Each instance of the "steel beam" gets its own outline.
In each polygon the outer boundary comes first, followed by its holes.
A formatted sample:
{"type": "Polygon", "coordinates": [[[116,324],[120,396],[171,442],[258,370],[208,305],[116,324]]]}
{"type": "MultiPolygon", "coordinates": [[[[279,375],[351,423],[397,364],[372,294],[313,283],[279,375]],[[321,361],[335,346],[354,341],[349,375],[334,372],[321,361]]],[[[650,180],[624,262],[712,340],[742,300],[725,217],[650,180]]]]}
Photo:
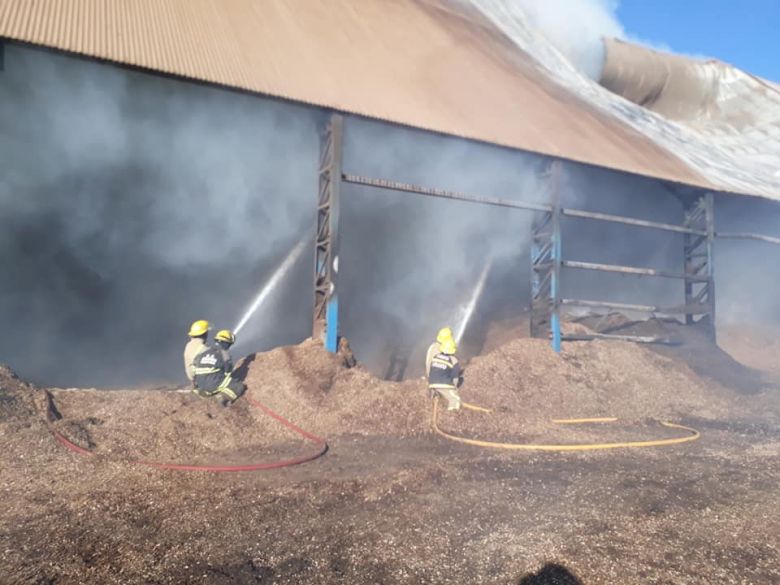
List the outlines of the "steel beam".
{"type": "Polygon", "coordinates": [[[683,305],[676,307],[663,307],[648,305],[621,303],[605,301],[601,301],[574,299],[561,299],[561,305],[570,306],[576,306],[590,308],[600,308],[666,315],[670,316],[692,314],[694,315],[707,314],[711,312],[711,308],[707,305],[697,304],[683,305]]]}
{"type": "Polygon", "coordinates": [[[625,341],[637,343],[652,344],[677,345],[680,342],[668,337],[645,336],[591,333],[586,334],[568,334],[563,337],[564,341],[581,341],[604,340],[610,340],[625,341]]]}
{"type": "MultiPolygon", "coordinates": [[[[710,337],[715,341],[715,298],[713,248],[713,243],[715,235],[714,226],[714,197],[712,193],[707,193],[690,202],[685,209],[685,225],[690,228],[706,232],[704,236],[685,234],[684,239],[684,267],[686,278],[684,289],[686,305],[701,304],[710,308],[708,313],[703,314],[702,319],[706,320],[710,337]]],[[[695,314],[686,314],[686,324],[691,325],[695,322],[695,314]]]]}
{"type": "Polygon", "coordinates": [[[325,346],[327,350],[334,353],[338,350],[339,314],[337,287],[339,239],[340,193],[342,166],[343,117],[333,113],[329,118],[321,142],[319,178],[319,189],[315,246],[313,338],[324,337],[325,346]]]}
{"type": "Polygon", "coordinates": [[[551,287],[553,262],[552,255],[553,248],[552,237],[552,213],[546,212],[535,218],[532,225],[530,260],[531,260],[531,308],[530,331],[532,337],[539,338],[546,338],[550,330],[551,320],[551,287]]]}
{"type": "Polygon", "coordinates": [[[564,208],[560,211],[564,216],[587,219],[598,220],[608,222],[647,228],[678,233],[706,236],[706,231],[697,230],[682,226],[643,220],[608,214],[564,208]]]}
{"type": "Polygon", "coordinates": [[[717,238],[730,239],[738,239],[759,241],[773,244],[780,245],[780,238],[751,233],[739,233],[717,232],[713,235],[717,238]]]}
{"type": "Polygon", "coordinates": [[[553,161],[550,175],[550,196],[551,204],[546,211],[535,219],[532,225],[531,254],[531,320],[530,324],[532,337],[543,338],[550,336],[553,350],[560,353],[561,345],[560,300],[561,284],[562,251],[560,222],[561,210],[559,203],[560,191],[560,161],[553,161]]]}
{"type": "Polygon", "coordinates": [[[547,205],[520,202],[476,195],[472,195],[451,191],[419,186],[411,184],[387,180],[371,178],[348,174],[342,175],[343,181],[347,183],[415,194],[494,206],[535,211],[551,211],[551,207],[547,205]]]}
{"type": "MultiPolygon", "coordinates": [[[[406,183],[348,174],[342,176],[344,182],[371,187],[468,202],[533,211],[551,212],[553,208],[549,205],[513,201],[496,198],[425,187],[406,183]]],[[[696,229],[683,225],[679,226],[671,224],[650,221],[615,215],[568,208],[560,208],[563,216],[601,221],[672,232],[707,237],[707,231],[703,229],[696,229]]],[[[738,233],[716,232],[713,237],[719,238],[755,240],[780,245],[780,238],[751,233],[738,233]]]]}
{"type": "Polygon", "coordinates": [[[562,244],[560,195],[562,166],[560,160],[556,160],[552,163],[551,176],[552,233],[553,248],[552,253],[553,268],[551,284],[552,319],[551,324],[551,341],[553,349],[556,353],[560,353],[562,340],[561,331],[560,301],[561,295],[561,269],[563,264],[562,255],[562,244]]]}
{"type": "Polygon", "coordinates": [[[707,282],[710,277],[703,275],[683,273],[678,273],[655,269],[615,265],[576,261],[564,261],[563,266],[569,268],[600,271],[640,276],[648,276],[680,279],[695,282],[707,282]]]}

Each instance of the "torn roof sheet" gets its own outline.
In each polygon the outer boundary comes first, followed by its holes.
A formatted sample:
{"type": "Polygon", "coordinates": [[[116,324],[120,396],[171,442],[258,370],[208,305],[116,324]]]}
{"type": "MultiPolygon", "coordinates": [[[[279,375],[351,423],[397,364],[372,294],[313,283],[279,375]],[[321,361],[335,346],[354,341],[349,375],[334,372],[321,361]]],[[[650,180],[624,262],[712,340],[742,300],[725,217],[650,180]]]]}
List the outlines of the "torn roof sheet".
{"type": "Polygon", "coordinates": [[[545,69],[550,79],[610,117],[633,128],[665,150],[673,153],[719,190],[780,200],[780,92],[778,86],[718,61],[701,61],[685,57],[660,53],[644,47],[607,39],[606,59],[600,85],[579,72],[536,31],[529,26],[522,12],[506,0],[469,0],[470,4],[520,50],[545,69]]]}

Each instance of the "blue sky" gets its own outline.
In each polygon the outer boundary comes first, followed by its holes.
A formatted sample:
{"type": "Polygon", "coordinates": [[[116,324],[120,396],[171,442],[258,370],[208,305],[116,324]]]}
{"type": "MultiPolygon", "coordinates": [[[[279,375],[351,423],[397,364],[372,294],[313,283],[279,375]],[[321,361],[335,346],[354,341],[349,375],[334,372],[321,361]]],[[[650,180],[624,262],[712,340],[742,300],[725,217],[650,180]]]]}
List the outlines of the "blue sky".
{"type": "Polygon", "coordinates": [[[617,16],[627,35],[674,51],[691,55],[713,57],[732,64],[751,73],[780,83],[780,0],[620,0],[617,16]]]}

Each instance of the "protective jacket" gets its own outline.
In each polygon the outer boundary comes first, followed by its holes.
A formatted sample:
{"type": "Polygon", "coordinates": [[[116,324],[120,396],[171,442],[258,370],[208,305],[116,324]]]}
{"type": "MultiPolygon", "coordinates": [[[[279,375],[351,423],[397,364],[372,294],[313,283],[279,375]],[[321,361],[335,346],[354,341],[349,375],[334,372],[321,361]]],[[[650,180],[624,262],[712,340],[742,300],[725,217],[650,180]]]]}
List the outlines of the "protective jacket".
{"type": "Polygon", "coordinates": [[[194,360],[200,352],[207,348],[207,342],[202,338],[191,338],[185,347],[183,355],[186,375],[190,381],[193,381],[194,375],[194,360]]]}
{"type": "Polygon", "coordinates": [[[203,397],[213,396],[220,393],[232,402],[242,395],[246,389],[242,381],[232,379],[232,363],[229,353],[217,343],[213,343],[196,356],[194,363],[194,381],[196,392],[203,397]]]}
{"type": "Polygon", "coordinates": [[[232,357],[229,350],[225,349],[220,346],[220,348],[225,366],[225,372],[229,374],[233,372],[233,364],[232,357]]]}
{"type": "Polygon", "coordinates": [[[196,389],[204,393],[209,394],[216,393],[219,389],[226,375],[226,365],[223,354],[223,349],[215,343],[210,345],[196,356],[194,363],[194,380],[196,389]]]}
{"type": "Polygon", "coordinates": [[[431,362],[428,377],[429,388],[436,389],[455,389],[461,372],[460,366],[457,359],[454,355],[446,354],[440,352],[434,356],[431,362]]]}

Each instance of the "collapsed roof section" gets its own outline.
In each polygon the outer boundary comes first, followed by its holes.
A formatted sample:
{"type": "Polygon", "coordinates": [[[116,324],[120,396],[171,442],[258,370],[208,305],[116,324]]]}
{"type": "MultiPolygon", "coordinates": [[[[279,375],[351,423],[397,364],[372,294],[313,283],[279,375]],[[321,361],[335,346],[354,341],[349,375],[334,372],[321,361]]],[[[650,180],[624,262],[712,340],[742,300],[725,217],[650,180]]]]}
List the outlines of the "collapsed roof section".
{"type": "Polygon", "coordinates": [[[779,96],[766,89],[767,96],[755,107],[767,110],[750,126],[725,126],[713,135],[709,127],[670,119],[632,102],[630,69],[617,65],[623,57],[611,49],[604,82],[627,97],[618,96],[580,74],[542,36],[530,29],[508,0],[474,0],[446,3],[442,0],[138,0],[108,3],[103,0],[59,0],[55,2],[4,0],[0,4],[0,37],[16,40],[142,68],[448,134],[709,189],[780,199],[780,179],[767,152],[778,152],[777,133],[766,132],[766,124],[777,129],[779,96]],[[760,137],[763,155],[746,151],[760,137]]]}
{"type": "Polygon", "coordinates": [[[681,56],[661,53],[644,47],[614,40],[606,40],[606,58],[599,85],[576,70],[569,61],[528,24],[522,12],[508,0],[468,0],[474,8],[522,52],[530,56],[546,73],[548,80],[558,84],[617,123],[631,127],[667,152],[672,153],[719,190],[780,200],[780,87],[718,61],[703,61],[681,56]]]}
{"type": "Polygon", "coordinates": [[[642,108],[621,109],[626,115],[627,121],[662,146],[672,151],[711,180],[728,190],[762,195],[775,199],[780,198],[780,86],[751,75],[719,61],[702,61],[657,52],[647,48],[615,40],[608,40],[605,64],[600,82],[605,87],[642,108]],[[640,114],[648,110],[657,115],[648,118],[640,114]]]}

